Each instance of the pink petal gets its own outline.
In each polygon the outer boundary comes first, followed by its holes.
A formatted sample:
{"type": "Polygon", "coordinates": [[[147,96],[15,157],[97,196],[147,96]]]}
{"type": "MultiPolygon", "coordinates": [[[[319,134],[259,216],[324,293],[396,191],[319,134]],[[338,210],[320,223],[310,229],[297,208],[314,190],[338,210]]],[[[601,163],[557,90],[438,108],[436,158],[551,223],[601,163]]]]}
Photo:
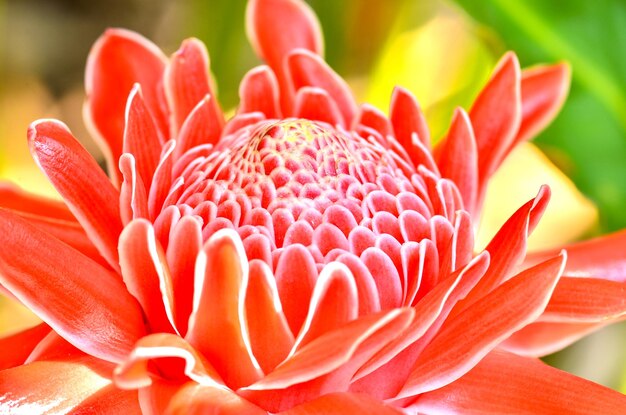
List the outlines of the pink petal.
{"type": "Polygon", "coordinates": [[[167,250],[166,256],[170,271],[174,296],[174,313],[177,330],[183,335],[187,332],[189,316],[191,314],[193,302],[194,272],[196,259],[202,245],[202,239],[200,223],[195,218],[188,216],[184,216],[173,227],[167,250]]]}
{"type": "MultiPolygon", "coordinates": [[[[507,53],[499,62],[490,80],[476,99],[470,112],[471,123],[474,128],[478,153],[479,183],[479,190],[483,195],[486,182],[502,161],[516,136],[521,120],[521,97],[520,86],[521,72],[517,57],[512,53],[507,53]]],[[[479,196],[478,203],[481,203],[482,196],[479,196]]]]}
{"type": "Polygon", "coordinates": [[[415,97],[407,90],[397,86],[392,93],[389,118],[392,124],[396,139],[408,151],[413,145],[413,134],[415,134],[418,141],[420,141],[426,148],[430,148],[430,134],[425,117],[415,97]]]}
{"type": "Polygon", "coordinates": [[[136,301],[127,291],[119,276],[108,271],[85,256],[7,211],[0,210],[0,245],[11,246],[11,250],[0,250],[0,282],[22,302],[37,314],[58,333],[78,348],[94,356],[111,361],[118,361],[131,349],[134,342],[145,333],[141,311],[136,301]],[[33,252],[37,253],[36,261],[32,261],[33,252]]]}
{"type": "Polygon", "coordinates": [[[433,341],[426,347],[413,366],[412,372],[398,398],[408,397],[440,388],[460,378],[501,342],[513,333],[535,320],[545,308],[565,265],[565,255],[555,258],[523,272],[504,283],[454,318],[448,318],[433,341]]]}
{"type": "Polygon", "coordinates": [[[168,123],[162,87],[162,78],[165,67],[166,58],[156,45],[137,33],[121,29],[108,29],[98,40],[92,48],[88,58],[85,79],[87,99],[84,112],[88,125],[92,125],[92,135],[98,139],[107,158],[110,173],[115,176],[117,160],[122,153],[125,110],[127,98],[134,84],[139,83],[142,87],[147,107],[156,124],[161,138],[168,137],[168,123]]]}
{"type": "Polygon", "coordinates": [[[273,71],[268,66],[262,65],[251,70],[245,75],[240,84],[239,89],[240,104],[237,110],[238,114],[257,112],[263,113],[267,119],[277,118],[281,118],[282,114],[280,108],[279,96],[280,92],[277,79],[273,71]]]}
{"type": "Polygon", "coordinates": [[[453,314],[458,314],[473,302],[484,296],[508,278],[524,257],[526,250],[527,239],[545,210],[550,196],[550,192],[548,186],[543,186],[536,197],[528,202],[517,210],[498,232],[486,248],[486,251],[490,252],[492,259],[491,265],[485,276],[481,280],[473,291],[463,300],[459,304],[453,314]]]}
{"type": "Polygon", "coordinates": [[[384,139],[389,136],[393,136],[393,128],[390,122],[382,111],[368,104],[363,104],[356,119],[353,123],[357,126],[352,129],[358,130],[358,126],[363,126],[371,128],[381,134],[384,139]]]}
{"type": "MultiPolygon", "coordinates": [[[[626,230],[613,233],[589,240],[568,245],[563,248],[568,252],[568,261],[565,272],[565,275],[577,277],[587,277],[598,278],[620,282],[626,282],[626,248],[626,230]]],[[[529,255],[524,265],[536,263],[554,254],[553,250],[529,255]]]]}
{"type": "Polygon", "coordinates": [[[68,206],[98,250],[114,269],[119,269],[117,251],[117,240],[122,227],[118,206],[119,194],[93,158],[71,134],[65,125],[57,121],[41,120],[31,124],[28,132],[29,146],[34,159],[64,199],[68,206]],[[99,189],[95,193],[92,189],[99,189]]]}
{"type": "Polygon", "coordinates": [[[144,219],[135,219],[127,225],[121,235],[119,245],[121,271],[123,280],[130,294],[137,299],[143,310],[148,324],[152,332],[174,332],[173,303],[172,281],[165,260],[163,250],[156,240],[154,230],[151,223],[144,219]]]}
{"type": "Polygon", "coordinates": [[[308,314],[294,346],[294,350],[298,350],[316,338],[328,332],[339,328],[358,317],[358,297],[356,283],[349,269],[341,263],[334,262],[324,267],[318,278],[312,295],[308,314]]]}
{"type": "Polygon", "coordinates": [[[238,114],[233,117],[229,119],[222,132],[222,136],[225,137],[236,132],[241,129],[246,127],[251,126],[261,121],[266,119],[265,115],[260,112],[253,112],[249,113],[244,113],[238,114]]]}
{"type": "Polygon", "coordinates": [[[129,96],[126,108],[123,151],[126,153],[130,153],[135,157],[138,173],[146,185],[150,186],[154,172],[159,161],[161,144],[157,129],[153,119],[149,112],[148,108],[142,94],[140,84],[135,84],[129,96]]]}
{"type": "Polygon", "coordinates": [[[245,252],[239,236],[229,228],[217,232],[207,241],[197,259],[194,293],[194,305],[189,324],[189,330],[185,338],[203,354],[222,376],[228,386],[234,389],[253,383],[261,376],[262,372],[252,353],[245,316],[245,296],[249,275],[249,267],[245,252]]]}
{"type": "Polygon", "coordinates": [[[471,371],[455,382],[435,391],[424,394],[418,399],[415,410],[431,414],[450,414],[454,413],[473,414],[497,413],[534,414],[576,414],[580,415],[593,414],[614,415],[623,414],[626,403],[626,396],[620,393],[546,365],[538,360],[530,359],[499,351],[494,351],[488,355],[471,371]]]}
{"type": "Polygon", "coordinates": [[[206,361],[202,355],[183,339],[176,335],[164,333],[159,333],[146,336],[139,340],[133,350],[122,364],[115,368],[113,378],[116,386],[125,389],[140,389],[152,385],[156,374],[166,380],[174,382],[180,382],[190,379],[202,384],[223,387],[223,382],[213,367],[206,361]]]}
{"type": "Polygon", "coordinates": [[[364,395],[345,393],[331,393],[297,406],[286,411],[278,413],[281,415],[344,415],[348,414],[371,415],[399,415],[403,413],[386,405],[381,402],[364,395]]]}
{"type": "Polygon", "coordinates": [[[356,102],[349,87],[343,79],[337,74],[325,63],[321,57],[307,50],[301,49],[292,51],[286,60],[290,83],[295,94],[300,88],[308,86],[313,87],[318,87],[325,90],[337,105],[343,116],[343,126],[350,126],[354,117],[357,112],[356,102]]]}
{"type": "Polygon", "coordinates": [[[339,125],[343,124],[343,117],[336,103],[324,89],[316,87],[304,87],[297,90],[294,109],[293,113],[294,117],[325,122],[333,126],[339,125]]]}
{"type": "Polygon", "coordinates": [[[568,93],[571,76],[571,70],[568,64],[562,63],[557,65],[545,66],[540,66],[528,69],[522,71],[521,86],[522,112],[522,118],[520,127],[514,142],[509,150],[517,143],[527,140],[535,136],[545,128],[555,117],[564,103],[568,93]]]}
{"type": "Polygon", "coordinates": [[[317,54],[322,54],[323,46],[323,40],[320,25],[313,11],[303,0],[253,0],[248,2],[246,13],[246,32],[256,54],[267,62],[276,75],[280,86],[283,113],[290,112],[291,100],[284,66],[285,58],[289,53],[298,48],[303,48],[317,54]]]}
{"type": "Polygon", "coordinates": [[[26,413],[31,414],[74,413],[73,410],[79,408],[82,402],[102,389],[110,385],[110,380],[106,378],[107,374],[111,369],[110,365],[91,357],[64,361],[43,361],[0,371],[0,411],[7,414],[26,413]]]}
{"type": "Polygon", "coordinates": [[[16,185],[8,182],[4,182],[0,181],[0,207],[30,214],[68,221],[76,221],[75,217],[63,202],[25,191],[16,185]]]}
{"type": "Polygon", "coordinates": [[[3,352],[0,356],[0,370],[2,370],[23,364],[36,346],[51,330],[47,324],[43,323],[36,326],[2,338],[0,338],[0,348],[3,352]]]}
{"type": "Polygon", "coordinates": [[[448,178],[454,182],[458,188],[462,196],[465,209],[470,212],[474,212],[478,190],[478,157],[476,143],[472,126],[468,116],[462,109],[457,109],[454,114],[451,127],[445,140],[439,143],[436,150],[438,157],[437,163],[442,177],[448,178]]]}
{"type": "Polygon", "coordinates": [[[240,415],[269,415],[265,411],[248,402],[227,388],[220,388],[210,385],[203,385],[193,382],[189,382],[179,385],[156,381],[154,386],[140,391],[140,398],[142,402],[142,409],[148,407],[151,414],[166,414],[176,415],[199,414],[240,415]]]}
{"type": "Polygon", "coordinates": [[[172,57],[165,74],[165,90],[172,113],[172,122],[173,136],[181,128],[188,116],[198,104],[202,100],[208,95],[212,97],[207,106],[209,117],[207,142],[215,143],[219,137],[224,124],[224,117],[217,101],[210,76],[208,53],[205,46],[200,40],[192,38],[184,41],[179,49],[172,57]]]}
{"type": "Polygon", "coordinates": [[[139,218],[149,218],[147,195],[143,180],[136,168],[136,163],[133,155],[126,153],[119,158],[119,168],[122,174],[123,179],[121,187],[119,200],[120,204],[120,215],[124,224],[128,224],[131,220],[139,218]]]}
{"type": "Polygon", "coordinates": [[[281,362],[286,358],[294,343],[294,337],[288,325],[282,309],[275,280],[267,264],[259,260],[251,260],[250,265],[250,276],[245,299],[248,329],[253,353],[265,373],[269,373],[281,362]]]}

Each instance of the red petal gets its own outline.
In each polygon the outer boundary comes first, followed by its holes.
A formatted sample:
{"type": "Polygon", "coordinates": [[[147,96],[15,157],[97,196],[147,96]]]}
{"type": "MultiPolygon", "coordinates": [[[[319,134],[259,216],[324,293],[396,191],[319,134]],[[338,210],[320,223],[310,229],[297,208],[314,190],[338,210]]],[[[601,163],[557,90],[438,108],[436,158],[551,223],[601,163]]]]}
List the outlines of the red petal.
{"type": "MultiPolygon", "coordinates": [[[[626,229],[612,234],[581,242],[568,245],[563,248],[568,252],[568,261],[565,272],[565,275],[577,277],[588,277],[599,278],[613,281],[626,282],[626,248],[626,229]]],[[[554,254],[553,250],[548,252],[537,253],[529,255],[524,265],[536,263],[554,254]]]]}
{"type": "Polygon", "coordinates": [[[174,295],[175,318],[177,330],[183,335],[187,332],[189,317],[192,311],[195,262],[202,245],[201,225],[195,218],[189,216],[185,216],[178,222],[173,227],[166,255],[171,275],[174,295]]]}
{"type": "Polygon", "coordinates": [[[249,276],[249,268],[245,252],[239,236],[229,228],[217,232],[207,241],[199,255],[196,267],[196,281],[194,289],[194,305],[189,324],[189,330],[186,336],[190,343],[202,353],[218,371],[228,386],[234,389],[253,383],[261,376],[262,372],[252,353],[247,329],[244,300],[249,276]]]}
{"type": "Polygon", "coordinates": [[[118,276],[110,272],[73,249],[8,212],[0,209],[0,246],[12,246],[11,250],[0,250],[0,282],[63,337],[85,352],[106,360],[118,361],[131,349],[134,342],[145,333],[141,311],[135,300],[128,292],[118,276]],[[36,260],[31,256],[36,252],[36,260]]]}
{"type": "Polygon", "coordinates": [[[356,283],[349,269],[341,263],[334,262],[324,267],[318,278],[312,295],[308,314],[294,345],[296,351],[327,332],[337,329],[358,317],[358,297],[356,283]]]}
{"type": "Polygon", "coordinates": [[[360,126],[368,127],[380,133],[384,139],[389,136],[393,136],[393,129],[391,123],[383,113],[378,109],[368,104],[362,104],[358,117],[354,122],[353,130],[358,130],[360,126]]]}
{"type": "Polygon", "coordinates": [[[155,124],[142,95],[140,84],[135,84],[129,96],[126,108],[123,151],[126,153],[130,153],[134,156],[137,163],[137,169],[141,178],[148,187],[151,183],[153,174],[159,161],[161,144],[155,124]]]}
{"type": "Polygon", "coordinates": [[[365,395],[345,393],[330,393],[322,396],[316,399],[279,413],[281,415],[345,415],[349,414],[370,415],[399,415],[403,413],[365,395]]]}
{"type": "Polygon", "coordinates": [[[76,221],[75,217],[63,202],[54,199],[50,199],[36,194],[27,192],[16,185],[8,182],[0,182],[0,207],[30,214],[68,221],[76,221]]]}
{"type": "Polygon", "coordinates": [[[501,342],[513,333],[535,320],[545,308],[564,267],[566,258],[562,255],[519,274],[503,284],[465,310],[457,317],[448,319],[441,328],[438,334],[419,356],[405,385],[397,398],[408,397],[439,388],[455,381],[466,373],[501,342]]]}
{"type": "Polygon", "coordinates": [[[136,219],[127,225],[121,235],[119,245],[121,273],[125,284],[130,294],[137,299],[143,309],[148,323],[152,332],[174,332],[172,283],[162,249],[156,240],[154,230],[150,222],[144,219],[136,219]]]}
{"type": "Polygon", "coordinates": [[[567,323],[535,322],[523,328],[515,333],[501,344],[500,347],[506,350],[511,351],[519,355],[535,357],[548,355],[559,351],[583,337],[613,322],[609,320],[606,324],[598,323],[567,323]]]}
{"type": "Polygon", "coordinates": [[[174,157],[177,161],[180,156],[190,149],[200,145],[216,141],[214,128],[211,112],[212,101],[213,99],[210,95],[206,95],[193,109],[183,123],[179,132],[174,153],[174,157]]]}
{"type": "Polygon", "coordinates": [[[124,391],[119,389],[112,384],[103,388],[83,401],[72,410],[71,415],[90,415],[94,414],[103,415],[116,415],[120,414],[129,415],[143,415],[142,409],[139,405],[138,396],[137,392],[133,391],[124,391]]]}
{"type": "Polygon", "coordinates": [[[111,384],[107,376],[111,369],[108,365],[91,357],[87,357],[68,361],[43,361],[0,371],[0,412],[11,414],[26,413],[30,414],[35,413],[73,413],[72,410],[80,406],[82,402],[100,390],[111,384]]]}
{"type": "Polygon", "coordinates": [[[122,227],[119,211],[119,194],[93,158],[71,134],[65,125],[57,121],[41,120],[30,125],[28,136],[31,153],[42,170],[61,195],[96,247],[114,269],[118,270],[117,240],[122,227]]]}
{"type": "Polygon", "coordinates": [[[473,302],[487,294],[510,276],[513,271],[520,263],[526,252],[526,242],[529,235],[546,209],[550,194],[548,187],[543,186],[536,197],[518,209],[496,234],[485,250],[490,252],[492,260],[490,268],[468,297],[461,301],[452,314],[457,314],[473,302]]]}
{"type": "Polygon", "coordinates": [[[169,140],[164,146],[160,157],[160,161],[155,171],[152,184],[148,196],[148,206],[150,217],[154,222],[161,212],[165,208],[164,203],[172,186],[172,173],[173,154],[176,144],[174,140],[169,140]]]}
{"type": "Polygon", "coordinates": [[[43,323],[36,326],[2,338],[0,338],[0,350],[4,351],[0,357],[0,370],[2,370],[23,364],[36,346],[51,330],[47,324],[43,323]]]}
{"type": "Polygon", "coordinates": [[[571,70],[568,64],[562,63],[557,65],[545,66],[540,66],[522,71],[521,86],[522,112],[522,118],[520,127],[514,142],[509,151],[515,144],[534,137],[552,121],[562,106],[567,96],[571,77],[571,70]]]}
{"type": "Polygon", "coordinates": [[[293,112],[294,117],[325,122],[333,126],[343,123],[342,115],[336,103],[324,89],[316,87],[304,87],[299,89],[296,95],[294,111],[293,112]]]}
{"type": "Polygon", "coordinates": [[[156,45],[137,33],[121,29],[108,29],[98,40],[92,48],[88,58],[85,79],[87,99],[85,109],[86,122],[92,125],[92,135],[99,140],[107,159],[110,173],[115,175],[117,160],[122,153],[125,110],[127,98],[134,84],[139,83],[143,90],[147,107],[157,126],[161,139],[169,136],[167,115],[162,88],[162,78],[165,67],[166,58],[156,45]]]}
{"type": "Polygon", "coordinates": [[[134,219],[141,218],[149,218],[147,194],[142,177],[138,174],[134,156],[126,153],[121,156],[119,160],[119,168],[122,174],[123,179],[120,192],[120,215],[124,225],[134,219]]]}
{"type": "Polygon", "coordinates": [[[623,414],[626,407],[626,396],[620,393],[546,365],[536,359],[530,359],[499,351],[495,351],[488,355],[471,371],[457,381],[438,390],[424,394],[418,400],[415,409],[420,412],[431,413],[444,413],[483,414],[487,413],[544,414],[575,414],[582,415],[593,414],[614,415],[623,414]]]}
{"type": "Polygon", "coordinates": [[[290,82],[294,92],[305,86],[318,87],[325,90],[337,105],[343,116],[344,126],[350,126],[357,111],[356,102],[349,87],[343,79],[337,74],[325,63],[321,57],[307,50],[299,49],[288,55],[287,65],[290,82]]]}
{"type": "Polygon", "coordinates": [[[390,120],[392,124],[396,139],[407,151],[412,145],[414,132],[417,138],[426,148],[430,148],[430,134],[425,117],[415,97],[407,90],[400,87],[396,87],[393,92],[391,99],[390,110],[390,120]]]}
{"type": "Polygon", "coordinates": [[[266,61],[277,76],[280,87],[283,112],[290,112],[291,99],[285,73],[284,62],[287,55],[297,48],[303,48],[322,55],[323,45],[323,40],[319,23],[313,11],[303,0],[253,0],[248,2],[246,13],[246,32],[256,54],[266,61]]]}
{"type": "Polygon", "coordinates": [[[117,386],[124,389],[139,389],[152,385],[154,378],[159,376],[169,381],[178,382],[190,379],[202,384],[223,387],[223,382],[215,370],[192,346],[179,336],[165,333],[158,333],[149,335],[139,340],[133,350],[124,362],[114,370],[114,381],[117,386]]]}
{"type": "Polygon", "coordinates": [[[257,112],[262,112],[267,119],[283,117],[280,110],[279,95],[280,91],[276,77],[273,71],[265,65],[261,65],[251,70],[245,75],[240,84],[239,89],[240,104],[237,110],[238,114],[257,112]]]}
{"type": "Polygon", "coordinates": [[[437,147],[436,152],[439,156],[437,162],[442,177],[448,178],[454,182],[458,188],[462,196],[465,209],[470,212],[474,212],[478,190],[478,158],[476,145],[476,141],[471,123],[466,113],[461,109],[457,109],[454,114],[451,127],[447,137],[437,147]]]}
{"type": "Polygon", "coordinates": [[[152,387],[140,393],[143,408],[144,401],[150,409],[152,414],[184,415],[193,414],[245,415],[267,415],[267,412],[257,407],[226,388],[219,388],[209,385],[201,385],[194,382],[190,382],[180,385],[174,385],[161,382],[152,387]]]}
{"type": "Polygon", "coordinates": [[[192,38],[184,41],[178,51],[173,55],[170,63],[167,68],[165,78],[165,89],[168,101],[172,110],[172,136],[176,134],[194,108],[208,95],[212,98],[208,103],[209,127],[207,142],[214,143],[218,140],[224,124],[224,117],[215,96],[209,70],[209,57],[205,46],[200,40],[192,38]]]}
{"type": "Polygon", "coordinates": [[[283,314],[275,280],[267,264],[259,260],[251,260],[250,265],[250,277],[245,299],[246,307],[247,321],[252,350],[264,372],[269,373],[281,362],[287,357],[294,344],[294,337],[283,314]]]}
{"type": "MultiPolygon", "coordinates": [[[[479,190],[484,193],[486,182],[502,161],[511,145],[519,128],[521,119],[521,100],[520,83],[521,73],[517,57],[512,53],[507,53],[499,62],[490,80],[476,99],[470,112],[471,122],[474,128],[478,153],[479,181],[479,190]]],[[[481,204],[481,196],[477,202],[481,204]]]]}

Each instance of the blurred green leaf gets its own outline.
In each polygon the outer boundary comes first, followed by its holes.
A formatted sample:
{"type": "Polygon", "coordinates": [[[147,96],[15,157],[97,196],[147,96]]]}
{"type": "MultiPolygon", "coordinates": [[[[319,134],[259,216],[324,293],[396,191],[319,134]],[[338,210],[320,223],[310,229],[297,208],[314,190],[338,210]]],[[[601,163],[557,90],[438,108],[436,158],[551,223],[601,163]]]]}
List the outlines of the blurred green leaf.
{"type": "Polygon", "coordinates": [[[560,116],[537,141],[551,158],[574,180],[581,190],[599,204],[604,232],[626,226],[626,217],[623,213],[626,202],[626,52],[626,2],[619,0],[602,0],[594,2],[575,0],[546,2],[541,0],[487,0],[479,2],[471,0],[455,0],[478,21],[495,30],[508,48],[515,50],[523,65],[564,60],[570,61],[573,69],[573,83],[570,96],[560,116]]]}

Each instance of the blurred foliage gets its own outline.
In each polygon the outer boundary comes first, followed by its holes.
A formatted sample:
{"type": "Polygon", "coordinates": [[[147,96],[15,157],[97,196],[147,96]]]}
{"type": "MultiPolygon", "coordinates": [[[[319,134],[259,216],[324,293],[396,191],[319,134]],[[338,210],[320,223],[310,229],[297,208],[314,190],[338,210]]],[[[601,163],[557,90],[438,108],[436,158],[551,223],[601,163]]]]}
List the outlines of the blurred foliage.
{"type": "Polygon", "coordinates": [[[602,0],[591,2],[584,0],[564,0],[547,2],[540,0],[456,0],[476,20],[491,28],[502,40],[507,48],[517,52],[523,65],[564,60],[571,63],[573,71],[573,82],[569,98],[559,117],[536,141],[567,175],[571,177],[582,191],[591,197],[600,206],[602,230],[607,231],[626,227],[626,216],[623,212],[626,204],[626,3],[622,0],[602,0]]]}

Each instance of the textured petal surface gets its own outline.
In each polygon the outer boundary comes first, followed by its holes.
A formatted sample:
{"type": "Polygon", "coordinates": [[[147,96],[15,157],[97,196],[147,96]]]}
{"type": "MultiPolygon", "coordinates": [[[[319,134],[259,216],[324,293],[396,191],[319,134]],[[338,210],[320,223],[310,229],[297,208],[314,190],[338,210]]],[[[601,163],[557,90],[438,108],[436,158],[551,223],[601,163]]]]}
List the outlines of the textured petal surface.
{"type": "Polygon", "coordinates": [[[399,415],[403,413],[400,411],[384,405],[382,402],[378,401],[364,395],[345,393],[328,394],[280,413],[282,415],[341,415],[350,414],[373,415],[399,415]]]}
{"type": "Polygon", "coordinates": [[[626,405],[626,396],[620,393],[548,366],[537,360],[521,357],[505,352],[495,351],[488,355],[471,371],[455,382],[438,390],[422,395],[416,405],[418,411],[430,414],[483,414],[487,413],[508,414],[577,414],[581,415],[592,414],[615,415],[622,414],[626,405]]]}
{"type": "Polygon", "coordinates": [[[88,258],[48,234],[37,229],[7,211],[0,210],[0,245],[12,246],[12,250],[0,250],[0,282],[56,331],[78,348],[92,355],[111,361],[118,361],[131,349],[133,344],[145,331],[141,311],[136,301],[127,291],[119,276],[105,269],[88,258]],[[32,261],[32,252],[37,252],[37,261],[32,261]]]}
{"type": "Polygon", "coordinates": [[[162,78],[165,67],[166,58],[156,45],[137,33],[121,29],[108,29],[93,46],[88,59],[85,77],[87,99],[85,107],[85,115],[88,123],[93,125],[92,135],[100,140],[109,165],[109,170],[114,176],[117,161],[122,152],[126,101],[133,86],[136,82],[141,85],[149,112],[154,119],[162,139],[166,138],[168,134],[167,114],[164,108],[165,101],[162,86],[162,78]]]}
{"type": "Polygon", "coordinates": [[[75,220],[74,216],[64,203],[58,200],[48,198],[32,193],[27,192],[16,185],[8,182],[0,182],[0,207],[31,214],[69,221],[75,220]]]}
{"type": "Polygon", "coordinates": [[[65,125],[56,121],[41,120],[32,124],[28,131],[29,146],[35,160],[61,195],[96,247],[114,269],[118,270],[117,240],[122,227],[118,204],[119,194],[112,184],[93,158],[71,134],[65,125]],[[95,193],[92,189],[99,189],[95,193]]]}

